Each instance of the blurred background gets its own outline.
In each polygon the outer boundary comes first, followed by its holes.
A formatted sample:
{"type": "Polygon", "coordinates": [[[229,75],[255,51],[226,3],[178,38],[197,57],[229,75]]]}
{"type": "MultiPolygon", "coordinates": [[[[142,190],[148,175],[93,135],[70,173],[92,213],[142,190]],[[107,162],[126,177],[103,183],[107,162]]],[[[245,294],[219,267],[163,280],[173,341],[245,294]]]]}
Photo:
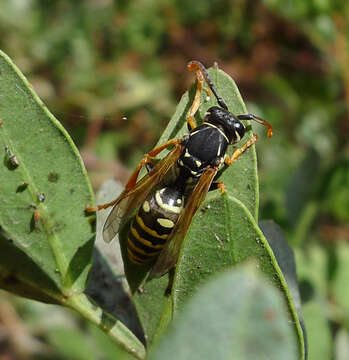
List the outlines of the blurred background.
{"type": "MultiPolygon", "coordinates": [[[[349,62],[349,2],[342,0],[203,0],[197,1],[175,0],[90,0],[82,1],[46,0],[0,0],[0,48],[8,54],[27,77],[47,106],[63,124],[79,147],[95,190],[105,180],[113,176],[123,182],[142,155],[154,145],[172,115],[181,96],[193,80],[193,75],[186,72],[185,67],[189,60],[201,60],[208,68],[216,60],[220,67],[235,79],[249,111],[259,115],[273,124],[275,136],[269,141],[262,135],[257,145],[260,185],[260,219],[273,219],[281,225],[295,251],[309,345],[309,360],[349,359],[349,62]]],[[[115,359],[115,348],[104,335],[69,312],[21,299],[0,291],[0,359],[115,359]]]]}

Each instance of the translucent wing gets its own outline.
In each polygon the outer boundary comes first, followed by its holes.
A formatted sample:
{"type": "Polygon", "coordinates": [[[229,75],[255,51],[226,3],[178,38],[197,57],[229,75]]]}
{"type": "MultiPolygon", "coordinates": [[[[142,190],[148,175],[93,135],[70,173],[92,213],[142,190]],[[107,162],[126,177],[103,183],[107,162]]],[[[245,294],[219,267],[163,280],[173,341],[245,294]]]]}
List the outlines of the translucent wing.
{"type": "Polygon", "coordinates": [[[119,231],[122,226],[132,214],[136,208],[140,206],[152,188],[160,182],[182,153],[183,146],[179,143],[165,158],[159,161],[151,171],[140,180],[136,184],[131,190],[125,189],[116,200],[112,210],[108,216],[103,228],[103,237],[104,241],[109,242],[112,240],[119,231]]]}
{"type": "Polygon", "coordinates": [[[160,277],[171,269],[177,262],[180,250],[185,236],[194,215],[204,200],[212,182],[219,168],[208,168],[203,174],[188,199],[184,209],[181,213],[173,230],[170,235],[153,268],[150,277],[160,277]]]}

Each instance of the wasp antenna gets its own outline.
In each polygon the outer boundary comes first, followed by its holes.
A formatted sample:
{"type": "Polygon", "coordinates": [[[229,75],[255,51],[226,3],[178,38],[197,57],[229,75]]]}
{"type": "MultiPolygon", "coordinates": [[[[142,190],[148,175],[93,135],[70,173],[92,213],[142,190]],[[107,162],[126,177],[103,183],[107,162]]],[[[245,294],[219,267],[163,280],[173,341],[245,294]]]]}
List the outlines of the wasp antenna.
{"type": "Polygon", "coordinates": [[[259,117],[253,114],[239,114],[241,115],[237,115],[238,120],[253,120],[267,127],[267,136],[268,138],[272,137],[273,133],[273,129],[270,123],[259,117]]]}
{"type": "Polygon", "coordinates": [[[226,110],[228,110],[228,106],[227,105],[221,96],[218,95],[216,88],[209,76],[206,69],[202,63],[194,60],[195,61],[190,61],[187,65],[187,69],[190,71],[200,71],[205,79],[208,85],[215,96],[219,105],[226,110]]]}
{"type": "Polygon", "coordinates": [[[254,120],[259,123],[267,127],[267,137],[270,138],[272,137],[273,133],[273,129],[271,124],[263,119],[255,115],[252,115],[253,120],[254,120]]]}

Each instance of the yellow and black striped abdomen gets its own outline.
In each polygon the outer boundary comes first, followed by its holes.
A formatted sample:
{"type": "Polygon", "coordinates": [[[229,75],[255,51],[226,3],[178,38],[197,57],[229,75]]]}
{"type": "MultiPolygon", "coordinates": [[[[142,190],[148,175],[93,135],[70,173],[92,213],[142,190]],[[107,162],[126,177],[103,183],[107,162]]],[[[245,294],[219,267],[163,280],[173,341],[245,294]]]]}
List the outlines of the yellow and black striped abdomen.
{"type": "Polygon", "coordinates": [[[129,230],[127,249],[130,260],[137,264],[141,264],[151,262],[158,256],[165,244],[174,226],[183,207],[184,199],[180,190],[169,187],[165,187],[156,191],[152,194],[148,196],[141,206],[136,216],[132,222],[129,230]]]}

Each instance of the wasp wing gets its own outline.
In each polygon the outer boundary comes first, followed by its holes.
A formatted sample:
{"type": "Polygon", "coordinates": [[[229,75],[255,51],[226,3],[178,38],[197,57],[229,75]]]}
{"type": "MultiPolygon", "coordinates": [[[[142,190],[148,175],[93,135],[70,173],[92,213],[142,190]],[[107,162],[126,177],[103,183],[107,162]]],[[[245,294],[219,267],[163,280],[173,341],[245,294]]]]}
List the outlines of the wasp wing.
{"type": "Polygon", "coordinates": [[[103,228],[103,238],[105,242],[110,242],[119,231],[122,226],[130,217],[133,214],[134,210],[140,206],[153,187],[159,183],[164,177],[168,171],[174,164],[182,153],[183,146],[179,143],[166,157],[158,162],[151,171],[140,180],[136,184],[133,188],[129,190],[125,189],[116,200],[113,208],[109,214],[103,228]]]}
{"type": "Polygon", "coordinates": [[[177,263],[180,250],[185,236],[194,215],[204,200],[212,182],[219,168],[214,168],[209,168],[203,173],[188,199],[184,209],[181,213],[174,228],[169,237],[154,266],[151,272],[151,277],[159,277],[167,272],[177,263]]]}

